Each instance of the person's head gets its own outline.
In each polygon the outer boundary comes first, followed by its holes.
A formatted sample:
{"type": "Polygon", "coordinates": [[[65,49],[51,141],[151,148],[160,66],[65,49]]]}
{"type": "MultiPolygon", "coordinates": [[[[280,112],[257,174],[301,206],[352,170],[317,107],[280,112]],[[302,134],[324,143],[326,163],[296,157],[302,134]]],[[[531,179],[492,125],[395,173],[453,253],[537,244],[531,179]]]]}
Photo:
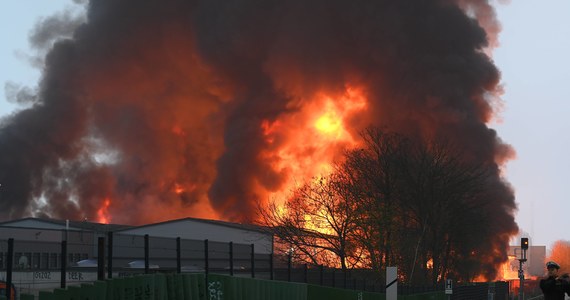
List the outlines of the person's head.
{"type": "Polygon", "coordinates": [[[550,261],[546,263],[547,272],[548,276],[557,276],[558,272],[560,268],[560,267],[557,263],[553,261],[550,261]]]}

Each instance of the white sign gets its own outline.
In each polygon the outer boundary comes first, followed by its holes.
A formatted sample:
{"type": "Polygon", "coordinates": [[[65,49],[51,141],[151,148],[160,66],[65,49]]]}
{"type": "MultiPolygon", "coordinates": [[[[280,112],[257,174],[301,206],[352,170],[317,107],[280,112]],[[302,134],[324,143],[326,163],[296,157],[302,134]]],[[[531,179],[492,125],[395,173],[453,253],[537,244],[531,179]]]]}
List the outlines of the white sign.
{"type": "Polygon", "coordinates": [[[386,270],[386,300],[397,300],[397,267],[387,267],[386,270]]]}
{"type": "Polygon", "coordinates": [[[452,279],[448,279],[446,280],[445,289],[445,294],[453,294],[453,283],[452,279]]]}

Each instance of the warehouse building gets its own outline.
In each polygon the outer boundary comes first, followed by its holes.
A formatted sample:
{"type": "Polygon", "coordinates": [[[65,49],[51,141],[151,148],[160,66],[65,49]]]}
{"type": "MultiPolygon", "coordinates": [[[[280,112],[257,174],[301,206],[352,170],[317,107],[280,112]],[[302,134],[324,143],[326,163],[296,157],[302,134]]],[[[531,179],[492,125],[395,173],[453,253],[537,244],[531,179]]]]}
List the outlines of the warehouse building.
{"type": "Polygon", "coordinates": [[[229,255],[229,243],[232,242],[233,251],[237,254],[236,259],[249,259],[252,252],[256,255],[269,255],[273,250],[273,235],[259,226],[202,219],[186,218],[139,226],[94,223],[86,221],[72,221],[36,218],[26,218],[0,223],[0,269],[6,270],[7,239],[14,238],[14,269],[59,269],[61,265],[61,241],[67,241],[67,266],[74,266],[80,261],[97,257],[97,239],[105,236],[107,244],[110,232],[113,237],[113,265],[117,267],[127,267],[129,262],[144,258],[144,236],[149,235],[150,258],[165,267],[176,267],[176,240],[180,237],[182,256],[190,265],[201,266],[206,256],[204,241],[208,241],[208,250],[212,253],[209,257],[216,267],[215,260],[226,260],[229,255]]]}

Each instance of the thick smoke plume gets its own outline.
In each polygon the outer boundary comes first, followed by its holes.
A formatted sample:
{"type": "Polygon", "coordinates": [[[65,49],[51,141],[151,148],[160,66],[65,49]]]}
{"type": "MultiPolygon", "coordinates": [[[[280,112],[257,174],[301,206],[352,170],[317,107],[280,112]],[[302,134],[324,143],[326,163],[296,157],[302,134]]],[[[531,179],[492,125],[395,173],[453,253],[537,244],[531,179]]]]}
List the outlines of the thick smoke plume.
{"type": "MultiPolygon", "coordinates": [[[[369,125],[381,126],[422,139],[442,136],[463,147],[467,159],[496,166],[495,182],[489,184],[497,207],[489,218],[497,227],[495,246],[504,250],[505,237],[517,230],[513,217],[515,206],[513,192],[500,176],[500,168],[514,153],[486,124],[491,120],[498,100],[500,74],[487,54],[496,44],[499,27],[489,2],[480,0],[362,1],[340,0],[287,1],[185,0],[99,0],[89,2],[86,21],[76,27],[70,38],[61,39],[50,45],[37,95],[26,95],[34,104],[2,120],[0,130],[0,218],[7,219],[31,215],[97,220],[103,215],[118,223],[138,223],[190,216],[245,220],[253,218],[255,203],[288,191],[295,183],[327,169],[327,164],[342,156],[342,149],[358,144],[358,132],[369,125]]],[[[51,37],[43,26],[33,36],[35,45],[44,45],[51,37]]],[[[68,32],[51,19],[43,24],[60,32],[68,32]]],[[[61,24],[75,24],[65,14],[61,24]]]]}

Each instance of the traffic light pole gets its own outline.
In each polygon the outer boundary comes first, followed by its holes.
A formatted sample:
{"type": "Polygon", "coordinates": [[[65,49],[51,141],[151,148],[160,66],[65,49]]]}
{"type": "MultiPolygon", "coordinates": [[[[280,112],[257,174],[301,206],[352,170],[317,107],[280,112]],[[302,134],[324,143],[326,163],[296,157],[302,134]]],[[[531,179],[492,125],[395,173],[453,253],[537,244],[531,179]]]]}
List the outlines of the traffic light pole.
{"type": "MultiPolygon", "coordinates": [[[[524,300],[524,277],[523,264],[525,260],[521,259],[519,259],[519,264],[520,262],[519,269],[519,277],[520,281],[519,294],[519,300],[524,300]]],[[[523,254],[524,253],[527,251],[523,250],[523,254]]]]}
{"type": "Polygon", "coordinates": [[[523,265],[527,260],[526,256],[526,252],[528,248],[529,245],[528,238],[521,238],[521,245],[522,255],[520,259],[519,260],[519,268],[518,273],[520,281],[519,294],[519,300],[524,300],[524,278],[525,280],[524,274],[523,265]]]}

